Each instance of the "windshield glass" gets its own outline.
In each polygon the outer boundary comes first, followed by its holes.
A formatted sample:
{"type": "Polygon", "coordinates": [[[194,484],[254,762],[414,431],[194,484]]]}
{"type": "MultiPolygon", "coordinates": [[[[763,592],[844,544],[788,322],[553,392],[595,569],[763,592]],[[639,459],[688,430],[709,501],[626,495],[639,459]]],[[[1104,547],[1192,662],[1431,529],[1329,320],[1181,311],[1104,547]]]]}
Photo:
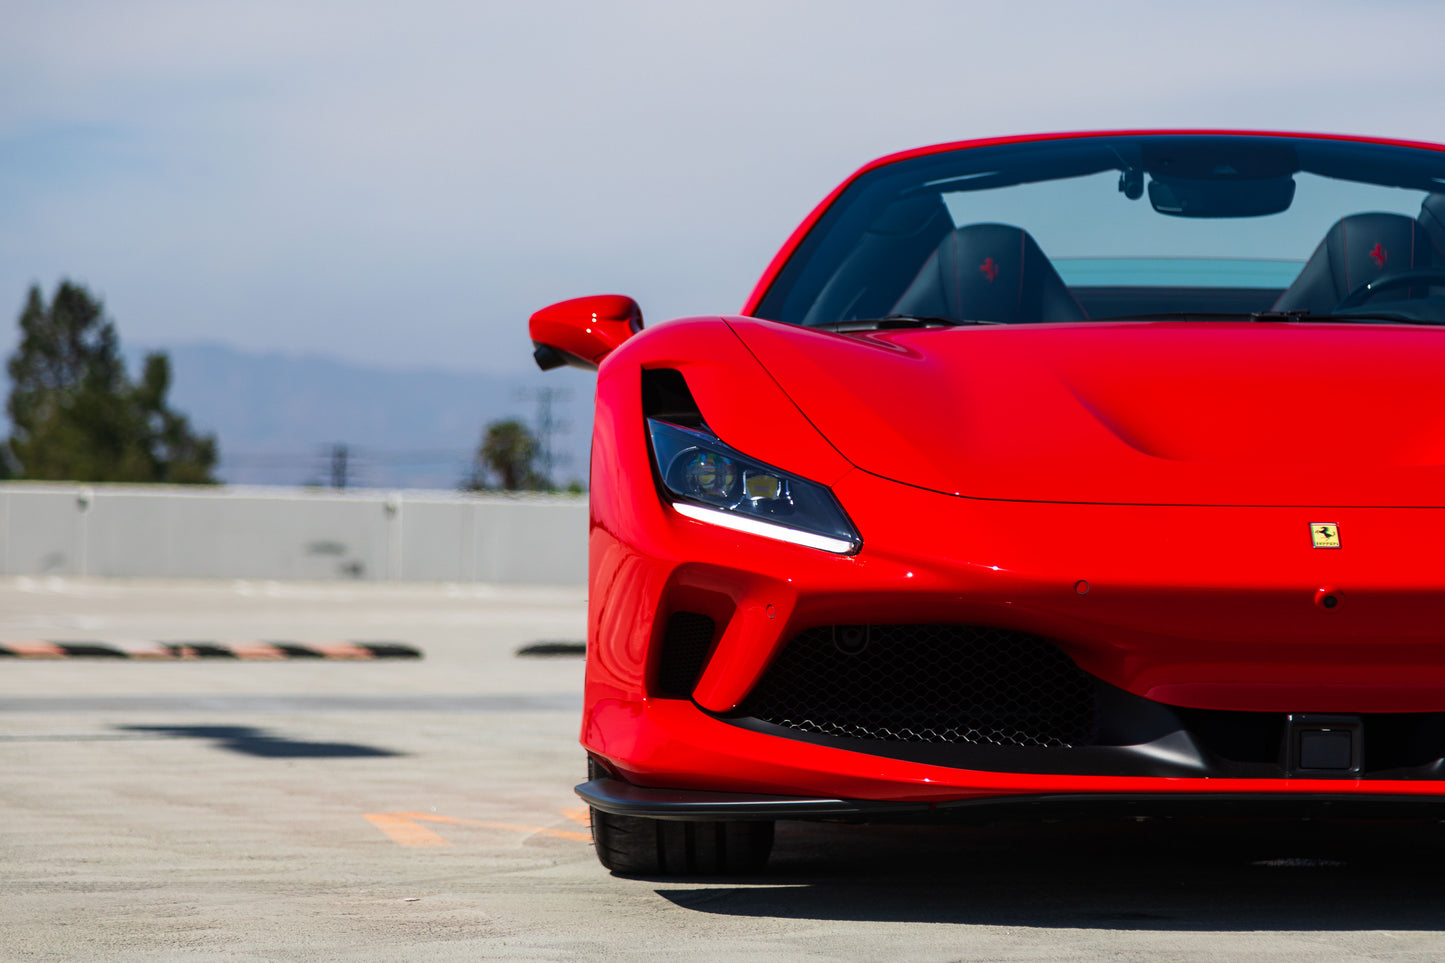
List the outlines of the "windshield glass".
{"type": "Polygon", "coordinates": [[[1105,135],[953,150],[899,161],[864,173],[841,194],[794,251],[753,312],[757,316],[805,326],[899,316],[957,322],[1028,323],[1179,314],[1234,315],[1279,311],[1445,322],[1445,154],[1434,150],[1308,138],[1231,135],[1105,135]]]}

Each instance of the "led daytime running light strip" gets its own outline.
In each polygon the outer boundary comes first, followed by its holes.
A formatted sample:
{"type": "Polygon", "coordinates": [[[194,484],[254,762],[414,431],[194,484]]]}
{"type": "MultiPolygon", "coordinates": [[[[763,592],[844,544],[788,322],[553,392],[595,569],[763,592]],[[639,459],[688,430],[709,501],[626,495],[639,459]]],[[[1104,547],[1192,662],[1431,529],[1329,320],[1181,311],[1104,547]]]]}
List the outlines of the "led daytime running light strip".
{"type": "Polygon", "coordinates": [[[685,517],[731,529],[838,554],[848,554],[857,547],[852,542],[803,531],[732,513],[685,502],[672,502],[672,508],[685,517]]]}

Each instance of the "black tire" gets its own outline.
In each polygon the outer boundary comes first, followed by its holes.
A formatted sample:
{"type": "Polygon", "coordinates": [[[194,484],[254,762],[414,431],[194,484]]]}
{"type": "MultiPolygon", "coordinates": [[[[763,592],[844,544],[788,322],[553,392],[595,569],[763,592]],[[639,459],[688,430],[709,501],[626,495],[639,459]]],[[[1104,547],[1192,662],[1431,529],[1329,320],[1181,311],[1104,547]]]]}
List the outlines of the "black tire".
{"type": "MultiPolygon", "coordinates": [[[[614,873],[648,876],[681,875],[717,876],[758,872],[766,864],[773,842],[775,824],[771,821],[681,821],[612,814],[591,808],[591,828],[597,855],[603,866],[614,873]]],[[[589,759],[589,774],[593,779],[605,774],[589,759]]]]}

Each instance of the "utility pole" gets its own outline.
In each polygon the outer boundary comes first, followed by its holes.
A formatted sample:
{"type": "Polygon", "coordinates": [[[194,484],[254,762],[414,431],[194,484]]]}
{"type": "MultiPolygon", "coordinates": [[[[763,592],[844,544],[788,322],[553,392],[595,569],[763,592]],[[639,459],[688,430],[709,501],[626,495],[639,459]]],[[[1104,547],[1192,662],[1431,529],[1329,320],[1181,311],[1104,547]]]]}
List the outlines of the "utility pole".
{"type": "Polygon", "coordinates": [[[557,388],[548,386],[532,389],[520,389],[518,394],[523,400],[534,399],[537,404],[536,432],[541,450],[542,474],[550,483],[555,484],[557,480],[553,477],[554,460],[553,445],[553,434],[564,432],[568,426],[567,422],[555,418],[553,412],[553,403],[567,400],[571,395],[570,389],[557,388]]]}
{"type": "Polygon", "coordinates": [[[330,465],[331,487],[344,490],[347,486],[349,451],[347,444],[336,444],[331,447],[330,458],[330,465]]]}

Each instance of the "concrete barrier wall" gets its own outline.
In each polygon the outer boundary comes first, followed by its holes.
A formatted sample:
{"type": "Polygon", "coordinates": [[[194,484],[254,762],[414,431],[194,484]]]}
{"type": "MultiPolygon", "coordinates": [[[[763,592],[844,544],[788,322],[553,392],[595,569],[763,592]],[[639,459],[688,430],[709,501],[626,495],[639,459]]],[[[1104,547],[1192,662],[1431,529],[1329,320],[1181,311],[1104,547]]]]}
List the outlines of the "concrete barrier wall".
{"type": "Polygon", "coordinates": [[[282,488],[208,488],[180,486],[67,485],[0,483],[0,575],[74,575],[78,576],[484,582],[505,584],[580,585],[586,580],[587,505],[585,497],[526,495],[517,497],[422,491],[318,491],[282,488]]]}

